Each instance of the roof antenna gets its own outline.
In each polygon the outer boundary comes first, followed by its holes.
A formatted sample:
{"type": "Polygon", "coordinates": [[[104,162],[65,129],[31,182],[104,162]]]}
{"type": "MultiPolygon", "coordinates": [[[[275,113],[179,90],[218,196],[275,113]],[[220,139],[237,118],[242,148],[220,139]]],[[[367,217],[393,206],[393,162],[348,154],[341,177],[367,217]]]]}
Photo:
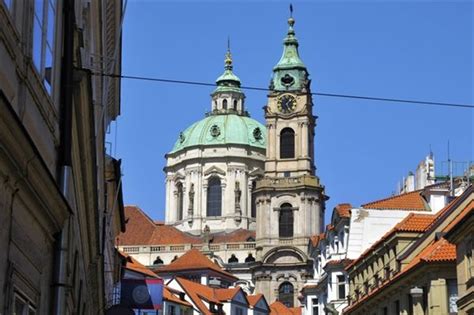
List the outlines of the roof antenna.
{"type": "Polygon", "coordinates": [[[450,143],[448,139],[448,163],[449,171],[450,189],[450,196],[453,197],[454,195],[454,189],[453,174],[453,170],[452,161],[450,157],[450,143]]]}

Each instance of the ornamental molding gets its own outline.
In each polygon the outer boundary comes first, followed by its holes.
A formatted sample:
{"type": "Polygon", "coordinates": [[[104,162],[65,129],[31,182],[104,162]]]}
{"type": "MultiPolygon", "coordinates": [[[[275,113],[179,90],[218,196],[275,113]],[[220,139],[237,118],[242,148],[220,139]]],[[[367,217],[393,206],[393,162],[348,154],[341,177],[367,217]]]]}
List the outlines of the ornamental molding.
{"type": "Polygon", "coordinates": [[[207,176],[214,175],[218,175],[225,176],[226,174],[226,172],[220,168],[216,167],[217,166],[213,166],[211,167],[205,171],[204,170],[204,175],[207,176]]]}

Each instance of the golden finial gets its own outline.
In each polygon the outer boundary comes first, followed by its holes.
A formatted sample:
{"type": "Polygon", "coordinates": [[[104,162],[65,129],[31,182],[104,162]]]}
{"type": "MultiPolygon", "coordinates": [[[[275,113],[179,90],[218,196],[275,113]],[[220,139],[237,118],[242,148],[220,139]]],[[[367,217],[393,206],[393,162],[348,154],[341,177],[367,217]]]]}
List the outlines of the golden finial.
{"type": "Polygon", "coordinates": [[[232,67],[232,57],[230,49],[230,37],[228,37],[227,46],[227,51],[225,57],[225,61],[226,69],[231,69],[232,67]]]}

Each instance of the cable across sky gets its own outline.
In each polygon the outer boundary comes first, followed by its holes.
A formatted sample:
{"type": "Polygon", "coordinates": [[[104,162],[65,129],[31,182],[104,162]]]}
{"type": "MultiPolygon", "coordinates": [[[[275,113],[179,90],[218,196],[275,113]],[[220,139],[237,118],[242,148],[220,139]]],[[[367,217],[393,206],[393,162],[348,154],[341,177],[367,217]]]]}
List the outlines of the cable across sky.
{"type": "MultiPolygon", "coordinates": [[[[340,94],[334,93],[312,92],[311,94],[315,96],[342,98],[376,101],[390,102],[411,104],[431,106],[439,106],[461,108],[474,109],[474,105],[470,104],[465,104],[445,102],[440,102],[417,100],[404,99],[380,97],[356,95],[340,94]]],[[[100,76],[133,80],[149,81],[156,82],[165,83],[182,84],[200,86],[216,86],[216,84],[207,82],[191,81],[149,77],[127,75],[111,74],[96,72],[92,72],[93,75],[100,76]]],[[[245,86],[241,86],[241,89],[261,91],[270,91],[270,89],[268,88],[245,86]]]]}

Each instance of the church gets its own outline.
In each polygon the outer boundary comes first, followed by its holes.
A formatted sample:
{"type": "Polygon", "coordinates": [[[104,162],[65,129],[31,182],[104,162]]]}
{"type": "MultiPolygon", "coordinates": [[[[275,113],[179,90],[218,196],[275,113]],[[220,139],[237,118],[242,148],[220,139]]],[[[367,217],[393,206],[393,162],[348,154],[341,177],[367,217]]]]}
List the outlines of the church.
{"type": "Polygon", "coordinates": [[[263,293],[268,301],[278,300],[289,307],[298,306],[298,295],[306,280],[313,277],[313,261],[308,253],[311,236],[317,235],[323,231],[326,195],[324,188],[316,174],[314,146],[316,118],[313,114],[313,104],[308,70],[300,57],[294,28],[295,20],[290,16],[281,58],[274,67],[268,93],[267,103],[264,108],[265,126],[252,118],[246,108],[246,97],[241,88],[241,80],[233,73],[233,61],[229,48],[226,54],[223,74],[217,78],[215,90],[211,92],[210,109],[203,119],[186,128],[179,135],[174,146],[166,156],[166,209],[165,222],[155,222],[136,206],[126,207],[127,232],[119,238],[118,248],[144,264],[158,270],[175,260],[191,249],[198,249],[238,279],[236,283],[249,293],[263,293]]]}

